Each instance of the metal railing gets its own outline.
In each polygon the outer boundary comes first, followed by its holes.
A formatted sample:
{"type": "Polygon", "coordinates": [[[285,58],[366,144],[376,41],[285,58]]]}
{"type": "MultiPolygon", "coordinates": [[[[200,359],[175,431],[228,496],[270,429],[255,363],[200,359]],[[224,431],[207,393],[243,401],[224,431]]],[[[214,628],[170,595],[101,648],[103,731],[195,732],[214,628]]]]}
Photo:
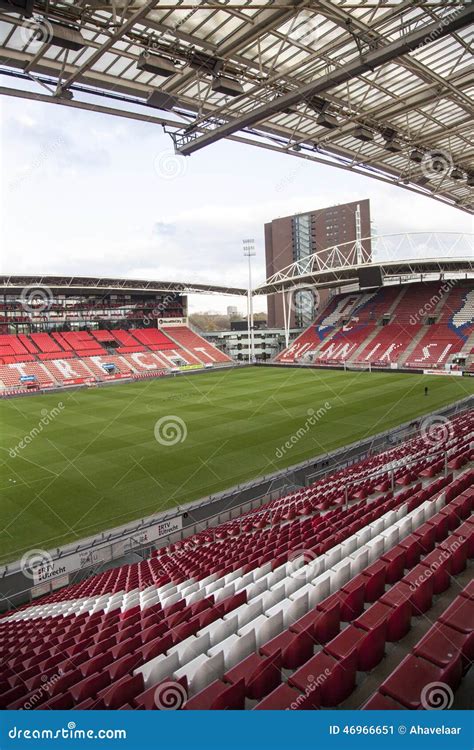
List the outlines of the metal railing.
{"type": "MultiPolygon", "coordinates": [[[[185,513],[189,514],[212,503],[228,501],[228,505],[200,519],[192,520],[187,526],[167,537],[127,550],[128,554],[140,554],[145,550],[151,550],[188,537],[207,528],[211,528],[260,507],[268,502],[289,495],[289,477],[314,465],[315,457],[306,461],[238,486],[231,491],[226,491],[199,501],[175,508],[162,515],[142,519],[133,526],[127,525],[84,540],[78,545],[68,545],[56,550],[55,562],[77,552],[113,547],[116,542],[126,540],[158,522],[169,520],[185,513]],[[234,500],[244,492],[249,492],[270,483],[266,491],[239,503],[234,500]],[[278,485],[272,490],[272,484],[278,485]]],[[[329,465],[317,472],[305,474],[304,481],[299,486],[304,487],[363,460],[367,456],[383,452],[415,437],[419,431],[412,421],[315,458],[319,461],[329,461],[329,465]],[[337,457],[351,452],[350,458],[337,461],[337,457]]],[[[455,416],[467,411],[474,398],[470,396],[430,414],[455,416]]],[[[111,562],[118,562],[123,558],[123,554],[99,562],[94,566],[84,566],[68,573],[72,576],[76,574],[87,576],[88,569],[102,567],[111,562]]],[[[1,581],[11,576],[21,574],[21,563],[17,561],[1,568],[1,581]]],[[[33,585],[15,590],[13,596],[30,595],[33,585]]],[[[395,470],[415,463],[421,459],[417,457],[395,467],[392,473],[392,487],[395,470]]],[[[366,478],[371,478],[388,473],[385,467],[370,473],[366,478]]],[[[346,484],[346,506],[348,503],[348,487],[361,482],[360,478],[346,484]]],[[[425,419],[431,415],[427,414],[417,419],[425,419]]],[[[447,474],[447,459],[444,466],[447,474]]],[[[292,478],[291,485],[297,484],[292,478]]],[[[0,592],[0,606],[2,597],[0,592]]]]}

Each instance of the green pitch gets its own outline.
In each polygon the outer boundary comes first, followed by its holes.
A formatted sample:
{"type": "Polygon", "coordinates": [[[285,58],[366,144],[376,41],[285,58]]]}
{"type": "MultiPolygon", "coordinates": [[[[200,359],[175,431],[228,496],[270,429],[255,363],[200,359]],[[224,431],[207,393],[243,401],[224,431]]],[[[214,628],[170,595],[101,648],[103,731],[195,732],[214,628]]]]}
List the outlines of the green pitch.
{"type": "Polygon", "coordinates": [[[205,496],[382,431],[473,393],[474,379],[376,373],[288,369],[252,368],[137,382],[133,384],[1,401],[0,562],[19,558],[26,550],[51,548],[205,496]],[[429,395],[424,397],[424,386],[429,385],[429,395]]]}

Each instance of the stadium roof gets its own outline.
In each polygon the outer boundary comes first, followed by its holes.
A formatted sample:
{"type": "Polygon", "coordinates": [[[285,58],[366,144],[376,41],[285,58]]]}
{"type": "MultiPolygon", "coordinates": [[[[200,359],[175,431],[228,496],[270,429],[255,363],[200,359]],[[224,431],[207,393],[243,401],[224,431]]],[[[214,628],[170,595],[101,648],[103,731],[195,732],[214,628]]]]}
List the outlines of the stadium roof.
{"type": "Polygon", "coordinates": [[[72,276],[34,275],[0,275],[0,290],[5,294],[14,293],[27,289],[31,290],[47,288],[62,293],[88,293],[99,292],[104,293],[120,291],[126,293],[144,293],[165,292],[180,293],[184,294],[197,293],[232,295],[247,295],[247,289],[205,284],[113,278],[72,276]]]}
{"type": "Polygon", "coordinates": [[[282,269],[268,278],[265,283],[254,289],[254,294],[262,295],[310,287],[327,288],[345,287],[359,284],[359,273],[362,269],[379,268],[384,284],[403,283],[435,280],[449,278],[474,280],[474,235],[447,233],[415,233],[413,234],[396,234],[377,237],[363,238],[359,241],[340,244],[303,258],[282,269]],[[368,263],[361,260],[361,248],[370,244],[373,254],[373,261],[368,263]],[[433,251],[439,252],[439,256],[428,256],[433,251]],[[440,257],[442,252],[447,257],[440,257]]]}
{"type": "Polygon", "coordinates": [[[472,212],[473,158],[472,77],[471,70],[473,3],[465,0],[427,0],[418,4],[410,0],[237,0],[169,0],[149,2],[145,0],[0,0],[0,62],[5,84],[1,92],[163,124],[172,135],[179,153],[188,154],[226,137],[364,174],[398,185],[472,212]],[[25,7],[26,17],[12,11],[13,6],[25,7]]]}

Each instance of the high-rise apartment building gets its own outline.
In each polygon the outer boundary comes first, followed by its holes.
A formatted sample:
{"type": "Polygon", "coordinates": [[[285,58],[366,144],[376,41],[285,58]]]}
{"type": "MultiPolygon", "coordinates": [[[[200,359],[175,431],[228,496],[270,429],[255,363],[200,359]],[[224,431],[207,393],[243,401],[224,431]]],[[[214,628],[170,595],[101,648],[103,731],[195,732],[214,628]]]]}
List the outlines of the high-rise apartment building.
{"type": "MultiPolygon", "coordinates": [[[[265,245],[267,278],[297,261],[320,251],[325,259],[324,251],[336,245],[340,246],[340,251],[344,253],[344,243],[353,243],[359,238],[366,238],[371,236],[370,209],[370,201],[366,199],[359,201],[343,204],[276,219],[265,225],[265,245]]],[[[295,301],[291,314],[290,327],[300,328],[309,325],[316,312],[314,308],[314,295],[304,290],[295,293],[295,301]]],[[[284,327],[283,303],[281,295],[269,295],[268,300],[268,327],[284,327]]],[[[361,242],[363,260],[371,260],[371,251],[370,240],[361,242]]],[[[346,251],[349,252],[351,245],[349,244],[346,251]]]]}

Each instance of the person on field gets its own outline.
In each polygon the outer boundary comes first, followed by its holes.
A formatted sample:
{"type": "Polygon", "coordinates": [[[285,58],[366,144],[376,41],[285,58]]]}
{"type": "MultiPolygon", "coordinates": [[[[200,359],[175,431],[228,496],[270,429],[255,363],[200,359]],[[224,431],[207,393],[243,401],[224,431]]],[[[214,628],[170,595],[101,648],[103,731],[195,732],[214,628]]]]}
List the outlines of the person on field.
{"type": "Polygon", "coordinates": [[[428,395],[428,388],[426,385],[424,389],[425,397],[428,395]]]}

